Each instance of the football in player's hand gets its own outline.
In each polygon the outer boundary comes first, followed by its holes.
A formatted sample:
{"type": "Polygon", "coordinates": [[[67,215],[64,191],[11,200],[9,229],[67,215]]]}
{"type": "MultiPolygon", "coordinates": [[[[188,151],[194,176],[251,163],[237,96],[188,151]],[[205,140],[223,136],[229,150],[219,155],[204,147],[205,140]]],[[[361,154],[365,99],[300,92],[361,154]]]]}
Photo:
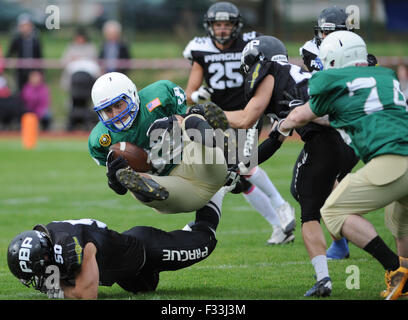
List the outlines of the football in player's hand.
{"type": "Polygon", "coordinates": [[[113,160],[120,156],[126,159],[128,163],[131,168],[138,172],[149,172],[152,168],[151,163],[147,161],[148,159],[148,155],[146,151],[142,148],[129,142],[118,142],[118,143],[111,145],[109,149],[114,151],[113,154],[113,160]]]}

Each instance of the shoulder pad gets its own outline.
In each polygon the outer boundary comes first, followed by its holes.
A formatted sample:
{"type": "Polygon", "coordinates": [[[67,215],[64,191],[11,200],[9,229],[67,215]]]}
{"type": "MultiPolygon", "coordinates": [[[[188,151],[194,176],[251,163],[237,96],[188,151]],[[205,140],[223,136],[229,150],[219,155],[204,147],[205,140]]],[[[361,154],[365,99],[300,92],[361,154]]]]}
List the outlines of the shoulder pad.
{"type": "Polygon", "coordinates": [[[315,40],[309,40],[299,49],[300,55],[303,56],[303,50],[307,51],[317,56],[319,53],[319,49],[314,41],[315,40]]]}
{"type": "Polygon", "coordinates": [[[192,51],[213,52],[219,52],[219,49],[215,47],[215,46],[209,37],[195,37],[194,39],[190,41],[186,47],[183,52],[183,56],[188,59],[192,61],[193,57],[192,51]]]}

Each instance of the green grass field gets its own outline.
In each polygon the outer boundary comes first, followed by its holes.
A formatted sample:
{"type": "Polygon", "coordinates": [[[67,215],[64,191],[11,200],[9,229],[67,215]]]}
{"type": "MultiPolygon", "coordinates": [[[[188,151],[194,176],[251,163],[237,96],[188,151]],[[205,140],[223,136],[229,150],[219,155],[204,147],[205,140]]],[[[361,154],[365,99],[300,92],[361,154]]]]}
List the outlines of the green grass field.
{"type": "MultiPolygon", "coordinates": [[[[149,225],[169,231],[180,228],[193,219],[193,213],[161,215],[135,201],[130,195],[118,196],[106,186],[105,168],[96,166],[87,153],[87,139],[40,139],[37,148],[31,151],[23,150],[19,138],[1,138],[0,143],[0,179],[1,183],[0,204],[0,300],[47,299],[45,295],[23,286],[8,270],[6,256],[8,244],[14,236],[38,223],[47,223],[53,220],[92,218],[106,222],[110,228],[120,232],[136,225],[149,225]]],[[[269,225],[258,213],[254,211],[241,195],[228,194],[225,199],[222,216],[217,232],[218,244],[213,254],[203,261],[189,268],[173,272],[163,272],[156,293],[133,295],[124,291],[118,286],[100,287],[99,299],[176,300],[256,300],[305,299],[303,295],[314,283],[313,270],[300,235],[299,207],[290,194],[289,189],[293,164],[302,146],[300,142],[289,141],[285,143],[275,156],[262,166],[283,196],[296,207],[298,223],[295,243],[279,246],[265,246],[271,232],[269,225]]],[[[371,300],[380,299],[379,294],[384,287],[384,273],[381,265],[362,250],[351,245],[351,259],[329,262],[330,275],[333,281],[333,294],[329,299],[341,300],[352,299],[371,300]],[[347,273],[349,265],[359,269],[359,289],[347,289],[347,278],[353,274],[347,273]]],[[[391,235],[384,226],[382,211],[367,215],[388,245],[395,249],[391,235]]],[[[326,239],[330,245],[331,241],[326,231],[326,239]]]]}

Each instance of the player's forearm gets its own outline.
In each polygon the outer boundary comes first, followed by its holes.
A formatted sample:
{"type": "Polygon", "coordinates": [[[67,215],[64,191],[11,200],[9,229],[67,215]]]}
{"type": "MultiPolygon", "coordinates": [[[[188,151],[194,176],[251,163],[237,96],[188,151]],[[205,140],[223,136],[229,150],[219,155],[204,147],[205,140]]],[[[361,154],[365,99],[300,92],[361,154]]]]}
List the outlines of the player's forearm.
{"type": "Polygon", "coordinates": [[[301,127],[312,121],[316,119],[318,117],[311,111],[308,101],[307,103],[299,107],[297,107],[291,111],[284,121],[281,122],[279,126],[279,131],[283,133],[287,133],[291,131],[293,129],[301,127]]]}
{"type": "Polygon", "coordinates": [[[318,124],[321,125],[326,126],[330,126],[329,118],[328,115],[325,115],[325,116],[317,118],[314,120],[313,121],[313,122],[318,124]]]}
{"type": "Polygon", "coordinates": [[[256,122],[258,118],[255,115],[255,113],[251,113],[244,109],[245,110],[232,111],[228,111],[224,112],[227,118],[229,123],[232,128],[243,129],[248,129],[252,127],[256,122]]]}
{"type": "Polygon", "coordinates": [[[64,292],[64,297],[70,299],[84,299],[86,300],[97,299],[97,292],[98,294],[97,288],[91,287],[92,286],[85,288],[79,288],[75,286],[68,286],[60,284],[64,292]]]}
{"type": "Polygon", "coordinates": [[[289,132],[293,129],[301,127],[305,125],[308,121],[301,117],[298,111],[298,109],[294,109],[280,125],[279,127],[279,131],[283,133],[289,132]]]}

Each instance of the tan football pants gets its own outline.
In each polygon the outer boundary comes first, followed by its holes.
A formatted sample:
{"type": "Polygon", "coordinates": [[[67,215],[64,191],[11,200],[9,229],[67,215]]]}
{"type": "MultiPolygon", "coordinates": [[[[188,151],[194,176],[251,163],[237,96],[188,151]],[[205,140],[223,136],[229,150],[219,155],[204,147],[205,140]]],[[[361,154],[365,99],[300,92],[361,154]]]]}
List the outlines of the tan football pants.
{"type": "Polygon", "coordinates": [[[156,200],[144,204],[152,208],[161,213],[174,213],[191,212],[201,208],[206,205],[216,192],[225,184],[227,176],[227,166],[225,162],[223,150],[217,147],[211,148],[200,143],[191,141],[188,137],[185,131],[185,121],[188,117],[197,116],[204,119],[201,115],[190,115],[184,119],[181,126],[183,137],[184,145],[181,163],[174,168],[168,176],[160,176],[150,175],[151,178],[162,186],[166,188],[169,193],[169,197],[165,200],[160,201],[156,200]]]}
{"type": "Polygon", "coordinates": [[[342,237],[341,232],[343,224],[348,215],[357,214],[362,215],[375,210],[385,207],[385,223],[387,227],[392,233],[394,237],[399,238],[408,236],[408,156],[403,156],[387,154],[375,157],[363,167],[354,173],[348,174],[340,183],[327,199],[321,210],[322,217],[329,231],[334,237],[338,239],[342,237]]]}

